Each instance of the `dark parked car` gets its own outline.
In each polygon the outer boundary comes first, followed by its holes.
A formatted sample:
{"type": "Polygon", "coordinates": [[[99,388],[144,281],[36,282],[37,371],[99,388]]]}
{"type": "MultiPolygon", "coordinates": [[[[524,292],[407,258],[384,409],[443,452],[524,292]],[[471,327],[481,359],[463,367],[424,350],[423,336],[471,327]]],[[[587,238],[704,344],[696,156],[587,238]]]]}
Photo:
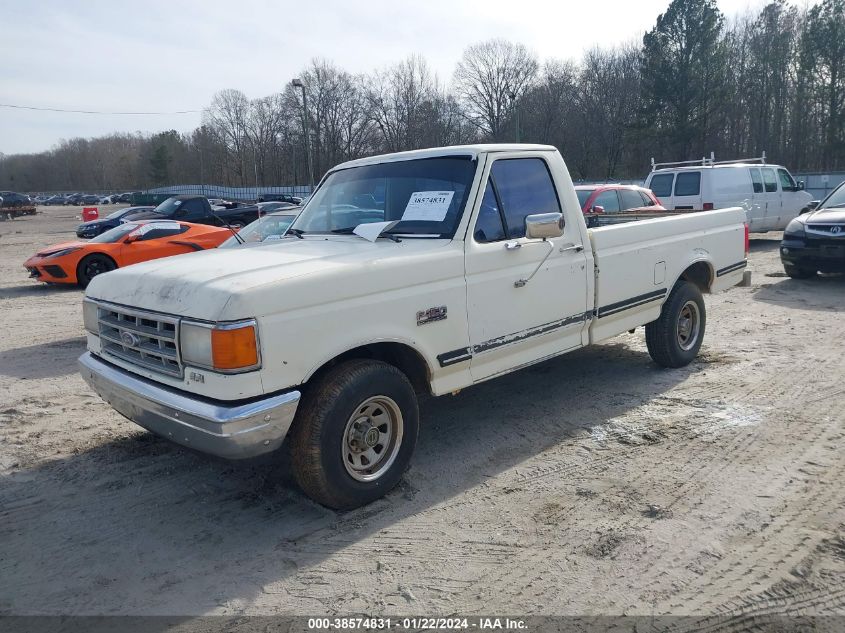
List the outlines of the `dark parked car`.
{"type": "Polygon", "coordinates": [[[298,206],[292,203],[282,202],[277,202],[261,202],[255,205],[259,208],[262,214],[285,210],[288,209],[298,209],[298,206]]]}
{"type": "Polygon", "coordinates": [[[219,226],[228,226],[232,228],[241,228],[263,215],[255,205],[245,206],[229,209],[213,210],[207,198],[202,196],[178,195],[169,198],[150,211],[132,214],[126,218],[135,220],[144,219],[167,219],[178,220],[186,222],[219,226]]]}
{"type": "Polygon", "coordinates": [[[845,183],[842,183],[825,198],[814,211],[800,215],[789,223],[784,232],[780,250],[781,259],[786,273],[792,278],[799,279],[814,277],[817,272],[834,272],[845,273],[845,183]]]}
{"type": "Polygon", "coordinates": [[[87,194],[79,197],[76,203],[78,205],[95,205],[100,204],[101,197],[97,195],[87,194]]]}
{"type": "Polygon", "coordinates": [[[76,230],[76,235],[81,238],[93,238],[119,225],[121,221],[134,213],[140,213],[152,211],[155,207],[147,206],[137,206],[135,207],[128,207],[120,209],[102,218],[83,223],[78,226],[76,230]]]}
{"type": "Polygon", "coordinates": [[[32,200],[29,196],[15,192],[9,191],[0,191],[0,196],[3,200],[2,207],[15,207],[30,206],[33,204],[32,200]]]}
{"type": "Polygon", "coordinates": [[[285,194],[263,194],[257,198],[257,202],[268,202],[272,201],[285,202],[297,205],[301,204],[303,199],[301,197],[285,194]]]}
{"type": "Polygon", "coordinates": [[[54,195],[47,198],[44,202],[45,205],[65,205],[65,197],[61,195],[54,195]]]}

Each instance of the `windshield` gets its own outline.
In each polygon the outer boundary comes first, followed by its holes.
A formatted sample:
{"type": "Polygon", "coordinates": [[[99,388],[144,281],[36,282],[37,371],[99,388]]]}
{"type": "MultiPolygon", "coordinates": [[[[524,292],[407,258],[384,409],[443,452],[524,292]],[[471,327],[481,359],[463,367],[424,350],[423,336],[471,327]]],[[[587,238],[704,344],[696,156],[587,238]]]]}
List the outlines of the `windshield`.
{"type": "Polygon", "coordinates": [[[96,237],[92,238],[89,242],[94,243],[113,243],[118,241],[133,230],[138,228],[138,224],[130,223],[124,223],[105,232],[96,237]]]}
{"type": "Polygon", "coordinates": [[[154,210],[155,213],[168,217],[173,216],[178,208],[182,205],[182,200],[174,198],[168,198],[168,199],[159,204],[154,210]]]}
{"type": "Polygon", "coordinates": [[[579,205],[583,208],[589,198],[596,189],[578,189],[576,191],[579,203],[579,205]]]}
{"type": "Polygon", "coordinates": [[[819,205],[818,210],[822,210],[830,208],[840,208],[845,207],[845,182],[836,189],[819,205]]]}
{"type": "Polygon", "coordinates": [[[274,240],[282,238],[296,217],[296,213],[289,215],[267,215],[249,224],[238,232],[238,237],[232,236],[222,243],[219,248],[235,247],[243,243],[254,243],[274,240]]]}
{"type": "Polygon", "coordinates": [[[360,224],[393,221],[399,222],[390,232],[403,235],[451,238],[454,234],[467,198],[476,167],[475,161],[469,157],[440,157],[352,167],[331,173],[315,193],[292,227],[306,233],[350,232],[360,224]]]}

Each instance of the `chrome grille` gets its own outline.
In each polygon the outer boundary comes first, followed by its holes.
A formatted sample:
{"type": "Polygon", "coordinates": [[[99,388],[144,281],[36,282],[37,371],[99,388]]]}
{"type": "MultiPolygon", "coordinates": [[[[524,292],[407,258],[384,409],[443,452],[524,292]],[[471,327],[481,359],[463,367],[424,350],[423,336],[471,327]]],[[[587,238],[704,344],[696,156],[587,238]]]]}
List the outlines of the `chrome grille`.
{"type": "Polygon", "coordinates": [[[105,304],[98,304],[98,324],[102,350],[106,354],[146,369],[169,375],[182,377],[183,371],[179,350],[178,331],[179,319],[158,314],[105,304]]]}

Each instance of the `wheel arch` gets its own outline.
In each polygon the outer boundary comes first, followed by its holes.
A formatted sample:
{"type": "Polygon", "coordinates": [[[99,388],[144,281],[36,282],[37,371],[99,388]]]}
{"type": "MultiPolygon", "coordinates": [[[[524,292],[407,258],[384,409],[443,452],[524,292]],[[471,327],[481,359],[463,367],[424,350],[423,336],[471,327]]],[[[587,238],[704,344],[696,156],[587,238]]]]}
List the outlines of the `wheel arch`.
{"type": "Polygon", "coordinates": [[[689,264],[680,274],[670,288],[670,290],[681,280],[689,282],[697,286],[703,294],[709,294],[716,277],[714,269],[710,261],[704,259],[700,259],[689,264]]]}
{"type": "Polygon", "coordinates": [[[336,355],[314,368],[302,383],[306,384],[333,367],[347,360],[360,359],[378,360],[390,364],[404,373],[408,378],[418,395],[431,395],[432,371],[424,356],[414,347],[406,343],[398,341],[380,341],[358,345],[336,355]]]}

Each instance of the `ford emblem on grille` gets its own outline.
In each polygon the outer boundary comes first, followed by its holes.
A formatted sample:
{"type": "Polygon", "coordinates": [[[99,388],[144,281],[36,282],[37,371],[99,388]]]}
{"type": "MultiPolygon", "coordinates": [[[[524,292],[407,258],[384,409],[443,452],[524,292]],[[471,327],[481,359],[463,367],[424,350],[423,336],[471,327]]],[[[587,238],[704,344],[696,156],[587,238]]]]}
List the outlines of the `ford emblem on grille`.
{"type": "Polygon", "coordinates": [[[120,331],[120,338],[124,345],[128,346],[137,347],[140,343],[140,338],[132,332],[126,331],[120,331]]]}

